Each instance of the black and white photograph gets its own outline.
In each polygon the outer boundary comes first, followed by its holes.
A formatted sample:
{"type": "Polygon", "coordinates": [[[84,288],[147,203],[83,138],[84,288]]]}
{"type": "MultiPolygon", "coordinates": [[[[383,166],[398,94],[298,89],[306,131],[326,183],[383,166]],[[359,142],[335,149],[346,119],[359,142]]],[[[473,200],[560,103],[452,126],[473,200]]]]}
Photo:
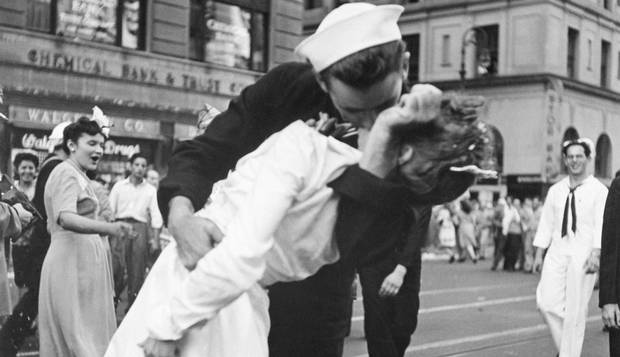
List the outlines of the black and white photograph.
{"type": "Polygon", "coordinates": [[[620,357],[620,154],[613,150],[620,146],[620,0],[0,0],[0,357],[620,357]]]}

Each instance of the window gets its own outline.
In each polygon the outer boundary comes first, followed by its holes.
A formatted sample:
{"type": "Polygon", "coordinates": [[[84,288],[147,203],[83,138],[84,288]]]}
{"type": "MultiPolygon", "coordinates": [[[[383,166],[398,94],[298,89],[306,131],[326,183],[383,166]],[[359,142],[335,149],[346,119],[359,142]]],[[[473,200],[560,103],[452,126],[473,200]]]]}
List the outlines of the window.
{"type": "Polygon", "coordinates": [[[54,23],[54,32],[64,37],[73,38],[116,45],[134,49],[144,48],[145,4],[146,0],[56,0],[56,5],[54,23]]]}
{"type": "Polygon", "coordinates": [[[310,9],[321,8],[323,5],[323,1],[321,0],[304,0],[304,9],[308,10],[310,9]]]}
{"type": "Polygon", "coordinates": [[[491,76],[497,74],[498,70],[499,38],[499,25],[490,25],[486,26],[478,27],[476,32],[476,61],[477,59],[476,72],[476,76],[491,76]]]}
{"type": "Polygon", "coordinates": [[[442,54],[441,58],[442,58],[441,62],[441,66],[445,67],[446,66],[450,66],[450,35],[446,35],[448,34],[442,36],[442,54]]]}
{"type": "Polygon", "coordinates": [[[603,0],[603,7],[608,10],[612,9],[611,8],[611,1],[609,0],[603,0]]]}
{"type": "Polygon", "coordinates": [[[577,76],[577,64],[576,62],[578,57],[577,54],[578,47],[579,31],[575,29],[569,27],[568,30],[567,60],[567,74],[569,78],[575,79],[577,76]]]}
{"type": "Polygon", "coordinates": [[[600,76],[600,85],[603,87],[609,87],[609,77],[608,79],[609,72],[608,68],[610,60],[610,56],[611,50],[610,52],[611,45],[609,41],[602,40],[601,45],[601,53],[600,76]]]}
{"type": "Polygon", "coordinates": [[[588,60],[587,65],[587,69],[591,71],[592,69],[592,40],[590,39],[589,38],[587,42],[588,60]]]}
{"type": "Polygon", "coordinates": [[[492,134],[493,146],[493,155],[488,159],[492,161],[490,162],[482,164],[487,168],[490,168],[499,172],[499,173],[503,172],[503,158],[504,152],[503,148],[504,146],[504,142],[503,137],[500,131],[493,125],[489,125],[490,130],[492,134]]]}
{"type": "Polygon", "coordinates": [[[40,31],[49,33],[52,27],[51,22],[51,0],[26,0],[26,28],[30,30],[40,31]]]}
{"type": "Polygon", "coordinates": [[[134,49],[144,49],[144,30],[146,26],[146,18],[145,13],[147,5],[139,0],[122,0],[123,6],[119,9],[120,25],[119,23],[120,33],[120,43],[122,47],[134,49]]]}
{"type": "Polygon", "coordinates": [[[611,140],[607,134],[602,134],[598,139],[596,143],[595,168],[595,176],[600,177],[607,178],[611,178],[612,173],[611,162],[611,157],[612,153],[611,148],[611,140]]]}
{"type": "Polygon", "coordinates": [[[409,64],[408,81],[412,84],[416,84],[419,80],[419,71],[420,49],[420,34],[404,35],[403,40],[405,41],[407,49],[410,53],[409,64]]]}
{"type": "Polygon", "coordinates": [[[266,70],[267,44],[267,17],[268,1],[239,1],[227,3],[209,0],[205,1],[192,0],[190,10],[190,43],[189,56],[193,59],[233,67],[261,71],[266,70]]]}
{"type": "Polygon", "coordinates": [[[617,78],[620,79],[620,52],[618,52],[618,63],[617,74],[617,78]]]}

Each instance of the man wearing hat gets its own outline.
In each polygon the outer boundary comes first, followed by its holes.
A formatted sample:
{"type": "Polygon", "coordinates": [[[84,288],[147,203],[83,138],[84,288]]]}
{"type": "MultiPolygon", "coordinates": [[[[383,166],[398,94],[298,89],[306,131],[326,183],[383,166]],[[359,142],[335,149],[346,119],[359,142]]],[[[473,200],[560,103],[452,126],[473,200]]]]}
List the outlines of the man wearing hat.
{"type": "Polygon", "coordinates": [[[33,324],[38,314],[38,306],[39,284],[42,265],[50,243],[50,236],[47,230],[46,221],[46,212],[43,199],[44,189],[51,171],[59,164],[66,159],[67,155],[62,148],[63,131],[71,122],[64,122],[55,126],[48,138],[49,145],[48,149],[50,154],[46,158],[41,165],[36,184],[34,197],[32,203],[43,218],[35,224],[29,248],[28,256],[23,257],[28,261],[24,264],[28,269],[25,273],[25,284],[27,289],[15,307],[12,314],[7,320],[0,331],[0,355],[4,357],[15,357],[26,337],[34,333],[33,324]]]}
{"type": "Polygon", "coordinates": [[[563,142],[562,155],[569,175],[550,187],[543,208],[537,232],[533,244],[537,249],[533,270],[538,272],[542,265],[542,271],[536,294],[537,305],[542,316],[549,328],[560,357],[577,357],[581,355],[589,303],[593,290],[599,268],[603,214],[608,189],[588,172],[587,167],[592,160],[594,145],[590,139],[583,138],[563,142]],[[543,265],[543,249],[547,250],[543,265]]]}
{"type": "MultiPolygon", "coordinates": [[[[365,3],[346,3],[328,14],[315,33],[297,47],[296,52],[310,63],[287,63],[273,69],[231,101],[228,109],[215,118],[204,133],[194,139],[180,144],[171,158],[168,176],[162,181],[158,194],[161,211],[168,220],[168,227],[178,244],[179,254],[189,269],[210,249],[212,242],[221,238],[221,234],[210,221],[193,216],[194,210],[202,207],[216,181],[223,178],[241,156],[253,150],[269,136],[296,120],[327,117],[351,123],[358,127],[369,128],[383,110],[397,103],[405,87],[409,55],[405,49],[397,23],[403,8],[397,5],[377,6],[365,3]]],[[[270,356],[341,356],[343,341],[350,327],[351,307],[350,287],[353,279],[355,266],[362,260],[368,260],[369,252],[357,249],[361,240],[377,256],[392,251],[396,240],[402,235],[401,224],[381,224],[396,220],[409,222],[408,211],[393,192],[395,185],[384,179],[396,165],[396,152],[389,146],[375,145],[371,160],[351,167],[330,185],[341,197],[335,233],[341,257],[340,262],[322,268],[317,274],[301,282],[275,284],[269,288],[271,325],[269,344],[270,356]]],[[[428,86],[418,94],[419,112],[423,111],[441,95],[436,88],[428,86]]],[[[391,137],[391,133],[385,132],[386,143],[391,137]]]]}

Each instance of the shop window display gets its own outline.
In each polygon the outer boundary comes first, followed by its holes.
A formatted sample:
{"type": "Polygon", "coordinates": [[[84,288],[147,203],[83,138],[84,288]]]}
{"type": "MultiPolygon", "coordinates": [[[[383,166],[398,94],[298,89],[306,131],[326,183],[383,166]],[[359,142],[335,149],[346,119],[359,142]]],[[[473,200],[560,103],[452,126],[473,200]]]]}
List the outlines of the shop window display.
{"type": "Polygon", "coordinates": [[[231,67],[261,71],[266,70],[266,14],[252,9],[217,1],[208,1],[192,0],[190,10],[190,58],[231,67]]]}
{"type": "Polygon", "coordinates": [[[73,40],[80,40],[110,44],[132,49],[144,49],[144,21],[146,0],[25,0],[26,16],[25,28],[29,30],[51,33],[73,40]]]}

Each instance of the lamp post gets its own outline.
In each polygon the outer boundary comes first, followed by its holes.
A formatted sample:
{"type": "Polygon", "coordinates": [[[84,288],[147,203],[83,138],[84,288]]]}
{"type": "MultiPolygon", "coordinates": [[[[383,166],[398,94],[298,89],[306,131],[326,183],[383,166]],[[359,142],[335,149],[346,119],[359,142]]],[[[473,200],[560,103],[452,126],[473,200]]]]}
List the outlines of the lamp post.
{"type": "Polygon", "coordinates": [[[463,33],[461,45],[461,58],[459,74],[460,76],[460,89],[465,90],[465,78],[466,74],[465,65],[465,52],[467,44],[473,44],[476,48],[480,49],[480,55],[477,61],[485,68],[489,66],[491,61],[489,52],[487,47],[488,45],[488,35],[484,30],[478,27],[470,27],[463,33]],[[480,34],[481,38],[480,42],[475,34],[480,34]]]}

